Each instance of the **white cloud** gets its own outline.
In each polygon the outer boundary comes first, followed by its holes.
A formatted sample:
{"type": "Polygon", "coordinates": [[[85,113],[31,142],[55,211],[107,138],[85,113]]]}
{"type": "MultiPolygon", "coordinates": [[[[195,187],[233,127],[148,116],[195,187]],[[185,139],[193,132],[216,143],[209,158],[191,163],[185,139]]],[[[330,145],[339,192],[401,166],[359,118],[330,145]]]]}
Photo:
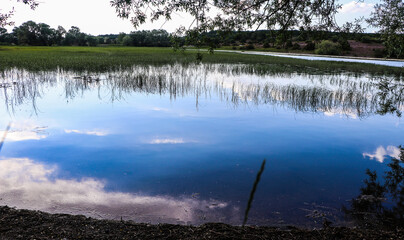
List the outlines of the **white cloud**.
{"type": "Polygon", "coordinates": [[[165,138],[163,139],[154,139],[148,142],[150,144],[183,144],[191,141],[185,141],[181,138],[169,139],[171,138],[165,138]]]}
{"type": "MultiPolygon", "coordinates": [[[[46,135],[42,135],[37,133],[33,131],[11,131],[7,134],[6,141],[14,142],[18,141],[35,140],[39,140],[43,139],[47,137],[46,135]]],[[[0,131],[0,135],[4,135],[4,131],[0,131]]]]}
{"type": "Polygon", "coordinates": [[[348,117],[353,119],[357,119],[358,118],[357,114],[352,110],[354,109],[345,109],[347,110],[339,109],[334,109],[324,110],[320,109],[318,110],[323,111],[324,115],[330,117],[332,117],[336,115],[348,117]]]}
{"type": "Polygon", "coordinates": [[[158,111],[167,112],[171,110],[165,108],[153,107],[152,110],[154,111],[158,111]]]}
{"type": "MultiPolygon", "coordinates": [[[[21,122],[16,122],[11,124],[11,126],[10,130],[7,134],[5,141],[12,142],[31,140],[40,140],[48,137],[48,135],[45,130],[48,128],[44,127],[38,126],[34,123],[30,121],[23,121],[21,122]]],[[[0,131],[0,136],[4,135],[5,131],[0,131]]]]}
{"type": "Polygon", "coordinates": [[[371,159],[376,159],[378,162],[383,163],[385,158],[385,156],[391,156],[389,157],[399,158],[400,153],[400,149],[394,146],[387,146],[386,150],[383,146],[379,146],[373,154],[371,153],[363,153],[363,157],[368,157],[371,159]]]}
{"type": "Polygon", "coordinates": [[[85,131],[79,130],[72,129],[72,130],[67,129],[63,131],[65,131],[65,133],[72,133],[88,135],[100,136],[104,136],[108,135],[108,132],[107,131],[99,130],[94,130],[90,131],[84,130],[85,131]]]}
{"type": "Polygon", "coordinates": [[[190,197],[175,198],[168,196],[151,196],[118,192],[106,192],[105,187],[105,182],[89,178],[80,180],[72,179],[68,180],[56,178],[57,168],[38,163],[26,158],[0,159],[0,204],[21,208],[38,210],[57,213],[83,214],[90,217],[112,219],[118,219],[122,217],[127,220],[156,223],[160,222],[175,223],[198,223],[217,220],[221,210],[227,213],[219,216],[238,220],[238,208],[229,208],[228,203],[215,200],[201,200],[190,197]]]}
{"type": "Polygon", "coordinates": [[[374,7],[374,4],[372,3],[368,3],[353,1],[350,2],[342,5],[342,6],[339,12],[341,13],[354,14],[360,13],[363,14],[367,14],[371,13],[374,7]]]}

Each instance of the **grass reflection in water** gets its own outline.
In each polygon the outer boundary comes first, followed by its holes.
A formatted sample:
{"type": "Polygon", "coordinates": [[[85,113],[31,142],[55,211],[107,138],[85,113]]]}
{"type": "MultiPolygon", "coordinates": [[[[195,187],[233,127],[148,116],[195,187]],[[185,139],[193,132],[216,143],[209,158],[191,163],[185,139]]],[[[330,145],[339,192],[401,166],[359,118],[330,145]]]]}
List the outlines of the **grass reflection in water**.
{"type": "Polygon", "coordinates": [[[347,74],[326,74],[322,75],[290,72],[282,73],[268,73],[264,75],[252,73],[248,66],[240,65],[212,64],[197,64],[153,66],[134,66],[129,70],[102,72],[72,72],[63,70],[34,72],[16,69],[6,70],[2,72],[0,79],[3,87],[2,96],[7,107],[12,111],[17,105],[30,103],[36,112],[36,100],[52,87],[63,86],[66,99],[73,99],[77,96],[82,96],[88,90],[98,89],[100,99],[108,96],[110,101],[118,101],[124,99],[126,95],[133,93],[168,95],[172,101],[179,97],[194,96],[197,109],[199,105],[199,99],[204,98],[217,97],[235,107],[245,105],[260,105],[271,104],[289,108],[301,112],[322,112],[326,114],[342,114],[359,118],[377,114],[396,113],[399,117],[403,107],[403,85],[401,80],[394,78],[364,76],[354,76],[347,74]],[[108,93],[103,96],[101,92],[108,93]]]}

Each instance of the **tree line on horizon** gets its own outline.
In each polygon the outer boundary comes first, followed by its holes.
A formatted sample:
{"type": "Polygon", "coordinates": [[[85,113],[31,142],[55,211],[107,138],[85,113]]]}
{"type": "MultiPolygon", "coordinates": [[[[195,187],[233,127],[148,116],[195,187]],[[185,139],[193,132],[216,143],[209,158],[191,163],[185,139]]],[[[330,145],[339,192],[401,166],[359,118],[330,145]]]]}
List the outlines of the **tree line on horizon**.
{"type": "Polygon", "coordinates": [[[72,26],[68,31],[60,25],[55,29],[44,23],[37,23],[33,21],[28,21],[15,28],[9,33],[5,28],[0,28],[0,45],[18,45],[41,46],[96,46],[102,44],[119,44],[129,46],[162,47],[171,47],[170,34],[165,30],[147,30],[132,32],[128,34],[124,33],[120,33],[119,35],[114,34],[100,35],[96,36],[81,32],[80,28],[76,26],[72,26]]]}
{"type": "MultiPolygon", "coordinates": [[[[128,46],[161,47],[168,47],[173,46],[173,42],[174,34],[170,33],[162,29],[135,31],[128,33],[92,35],[82,32],[78,26],[72,26],[68,31],[60,25],[55,29],[44,23],[37,23],[33,21],[28,21],[15,28],[9,33],[5,28],[0,28],[0,45],[60,46],[96,46],[102,44],[112,44],[128,46]]],[[[280,49],[293,48],[292,42],[319,42],[323,40],[329,40],[340,43],[344,49],[349,49],[349,46],[343,46],[347,40],[354,40],[366,43],[374,42],[381,43],[380,34],[374,33],[352,33],[340,32],[318,31],[306,31],[302,30],[295,30],[282,31],[272,30],[240,31],[223,32],[217,31],[212,31],[202,34],[204,45],[216,48],[223,46],[235,46],[248,48],[248,45],[261,45],[265,48],[271,47],[280,49]]],[[[180,38],[179,45],[182,46],[187,44],[187,37],[185,36],[180,38]]]]}
{"type": "MultiPolygon", "coordinates": [[[[380,34],[376,33],[357,33],[341,32],[319,31],[306,31],[301,29],[299,30],[289,30],[285,31],[275,30],[237,31],[212,31],[201,34],[202,43],[202,47],[207,47],[213,49],[227,46],[235,50],[251,50],[257,48],[270,49],[299,50],[309,52],[314,52],[318,54],[339,55],[349,52],[352,49],[348,40],[353,40],[365,43],[382,43],[380,34]]],[[[80,28],[76,26],[72,26],[69,30],[65,30],[61,25],[55,29],[44,23],[37,23],[33,21],[28,21],[15,28],[9,33],[5,28],[0,28],[0,45],[41,46],[98,46],[111,45],[145,47],[172,47],[177,50],[186,46],[192,45],[187,36],[178,37],[175,33],[170,33],[162,29],[135,31],[128,33],[110,34],[106,34],[95,36],[81,32],[80,28]]],[[[387,53],[378,50],[374,52],[374,57],[384,57],[387,53]]]]}

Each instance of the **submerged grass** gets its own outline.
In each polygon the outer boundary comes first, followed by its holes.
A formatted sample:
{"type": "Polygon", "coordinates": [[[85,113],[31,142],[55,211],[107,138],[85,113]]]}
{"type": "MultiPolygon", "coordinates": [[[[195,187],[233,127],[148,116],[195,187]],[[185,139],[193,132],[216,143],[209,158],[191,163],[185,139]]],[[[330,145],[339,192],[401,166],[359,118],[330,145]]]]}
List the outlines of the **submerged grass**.
{"type": "MultiPolygon", "coordinates": [[[[0,70],[16,67],[33,71],[54,70],[61,67],[66,70],[85,71],[108,71],[129,68],[135,65],[151,65],[174,64],[178,63],[183,64],[196,63],[196,53],[193,51],[177,52],[173,52],[171,48],[152,48],[118,47],[50,47],[6,46],[0,47],[0,70]]],[[[344,72],[363,73],[379,75],[387,75],[404,76],[404,68],[391,67],[360,63],[331,62],[325,61],[313,61],[269,56],[247,55],[234,53],[216,52],[213,54],[203,53],[202,63],[215,63],[246,64],[256,73],[285,72],[294,72],[298,71],[307,72],[325,71],[330,72],[344,72]]]]}

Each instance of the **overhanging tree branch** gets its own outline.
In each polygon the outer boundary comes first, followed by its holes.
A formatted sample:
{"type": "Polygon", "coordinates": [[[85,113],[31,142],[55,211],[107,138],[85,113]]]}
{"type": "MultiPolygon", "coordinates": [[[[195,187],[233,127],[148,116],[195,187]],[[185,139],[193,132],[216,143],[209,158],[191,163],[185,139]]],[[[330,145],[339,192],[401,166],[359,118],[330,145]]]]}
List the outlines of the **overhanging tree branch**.
{"type": "MultiPolygon", "coordinates": [[[[14,15],[15,9],[13,8],[7,13],[1,13],[0,11],[0,27],[3,27],[7,25],[13,25],[14,23],[8,20],[14,15]]],[[[30,6],[30,8],[34,10],[39,4],[36,0],[16,0],[17,2],[21,2],[30,6]]]]}

